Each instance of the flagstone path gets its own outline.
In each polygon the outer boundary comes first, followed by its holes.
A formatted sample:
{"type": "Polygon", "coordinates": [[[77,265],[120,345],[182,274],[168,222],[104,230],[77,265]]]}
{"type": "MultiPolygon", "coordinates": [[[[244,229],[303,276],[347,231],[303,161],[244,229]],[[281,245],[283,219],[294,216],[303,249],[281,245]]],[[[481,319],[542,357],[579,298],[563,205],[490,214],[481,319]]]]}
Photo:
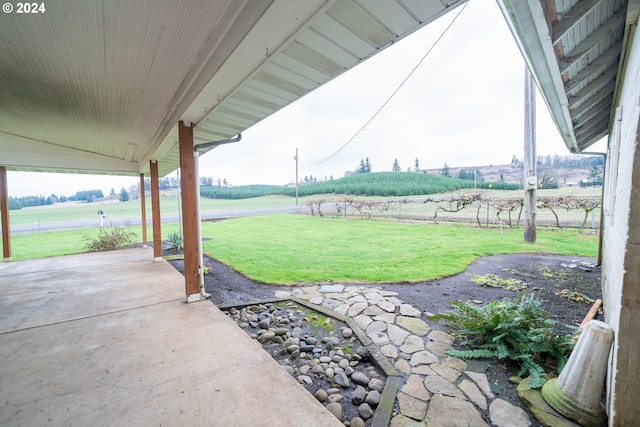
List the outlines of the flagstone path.
{"type": "Polygon", "coordinates": [[[532,425],[529,415],[523,409],[495,396],[484,373],[471,372],[464,360],[449,356],[446,352],[453,348],[454,338],[445,332],[431,329],[426,321],[426,315],[408,303],[399,299],[397,293],[374,287],[328,284],[330,285],[297,287],[286,291],[275,291],[276,298],[296,297],[352,319],[364,333],[380,350],[384,356],[402,376],[396,402],[399,411],[393,411],[390,427],[415,427],[428,425],[432,427],[477,426],[515,427],[532,425]],[[489,420],[485,420],[482,415],[488,413],[489,420]]]}

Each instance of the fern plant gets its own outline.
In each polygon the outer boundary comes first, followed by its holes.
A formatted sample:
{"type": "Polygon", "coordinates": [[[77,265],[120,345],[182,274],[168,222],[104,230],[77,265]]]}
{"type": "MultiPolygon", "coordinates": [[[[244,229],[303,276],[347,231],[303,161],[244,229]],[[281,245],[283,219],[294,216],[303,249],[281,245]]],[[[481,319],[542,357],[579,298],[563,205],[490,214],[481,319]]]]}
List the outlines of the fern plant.
{"type": "Polygon", "coordinates": [[[520,367],[519,376],[527,372],[530,376],[530,387],[539,388],[547,381],[544,366],[556,365],[556,372],[562,371],[572,347],[571,335],[557,335],[554,331],[555,322],[549,318],[547,313],[533,294],[521,294],[514,300],[492,301],[483,306],[474,305],[457,301],[450,303],[455,309],[432,317],[433,320],[442,320],[463,339],[463,344],[474,346],[472,350],[452,350],[447,353],[453,356],[467,359],[474,358],[489,358],[508,359],[517,363],[520,367]]]}

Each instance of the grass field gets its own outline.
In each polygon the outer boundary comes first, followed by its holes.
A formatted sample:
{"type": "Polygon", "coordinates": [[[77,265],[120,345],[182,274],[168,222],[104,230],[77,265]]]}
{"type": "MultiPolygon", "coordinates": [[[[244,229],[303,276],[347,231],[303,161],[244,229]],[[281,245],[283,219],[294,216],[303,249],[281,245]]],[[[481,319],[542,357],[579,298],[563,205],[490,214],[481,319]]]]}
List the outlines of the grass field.
{"type": "Polygon", "coordinates": [[[411,282],[447,276],[463,271],[469,263],[481,256],[522,252],[544,252],[577,256],[596,256],[598,240],[595,234],[573,229],[539,229],[536,244],[524,243],[522,229],[479,228],[461,225],[440,225],[420,223],[406,223],[382,220],[367,221],[312,217],[297,215],[268,215],[270,216],[239,218],[220,222],[203,224],[203,236],[212,238],[204,243],[204,252],[232,266],[254,280],[266,283],[292,284],[300,282],[325,282],[329,280],[344,282],[411,282]]]}
{"type": "MultiPolygon", "coordinates": [[[[211,239],[204,242],[205,253],[226,263],[251,278],[266,283],[291,284],[305,282],[325,282],[329,280],[349,282],[412,282],[443,277],[463,271],[469,263],[481,256],[522,252],[544,252],[578,256],[596,257],[598,240],[596,233],[572,229],[539,228],[536,244],[524,243],[522,228],[478,228],[465,225],[451,225],[374,220],[370,221],[312,217],[301,215],[267,215],[203,223],[203,237],[211,239]]],[[[12,237],[13,260],[49,257],[84,252],[83,236],[96,237],[98,228],[33,234],[19,234],[12,237]]],[[[161,227],[164,238],[171,231],[178,230],[177,223],[161,227]]],[[[133,232],[141,239],[140,227],[127,227],[133,232]]]]}

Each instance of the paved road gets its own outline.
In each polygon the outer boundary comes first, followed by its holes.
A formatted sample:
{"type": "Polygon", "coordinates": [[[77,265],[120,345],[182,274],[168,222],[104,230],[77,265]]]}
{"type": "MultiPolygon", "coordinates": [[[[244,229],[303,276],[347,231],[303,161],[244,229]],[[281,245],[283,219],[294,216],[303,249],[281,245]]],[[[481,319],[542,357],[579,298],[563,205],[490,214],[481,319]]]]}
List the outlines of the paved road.
{"type": "MultiPolygon", "coordinates": [[[[14,225],[11,226],[11,233],[20,233],[62,230],[85,228],[98,227],[99,223],[98,219],[86,220],[34,224],[14,225]]],[[[299,209],[296,207],[287,207],[283,208],[278,208],[258,209],[242,211],[232,211],[206,212],[202,213],[202,220],[250,216],[270,214],[275,213],[295,213],[299,209]]],[[[141,218],[139,217],[105,218],[103,224],[106,226],[137,226],[141,224],[141,218]]],[[[176,214],[161,215],[161,223],[174,223],[179,221],[180,217],[176,212],[176,214]]]]}

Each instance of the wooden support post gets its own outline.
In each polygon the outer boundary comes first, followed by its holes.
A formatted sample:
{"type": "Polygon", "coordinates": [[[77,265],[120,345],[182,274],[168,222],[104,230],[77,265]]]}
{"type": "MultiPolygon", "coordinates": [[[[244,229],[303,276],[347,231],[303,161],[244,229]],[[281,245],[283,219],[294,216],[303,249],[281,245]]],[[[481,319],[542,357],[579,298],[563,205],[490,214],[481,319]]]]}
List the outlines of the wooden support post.
{"type": "Polygon", "coordinates": [[[158,261],[162,260],[162,242],[161,227],[160,204],[159,188],[158,167],[157,161],[150,161],[150,168],[151,192],[152,216],[153,237],[154,253],[154,260],[158,261]]]}
{"type": "Polygon", "coordinates": [[[140,193],[141,211],[142,223],[141,221],[142,233],[142,243],[144,248],[148,247],[147,246],[147,232],[146,209],[146,201],[145,188],[144,175],[142,172],[140,175],[140,193]]]}
{"type": "Polygon", "coordinates": [[[181,193],[183,228],[184,264],[185,288],[188,302],[200,301],[200,277],[198,253],[198,228],[200,219],[197,207],[196,178],[193,136],[193,129],[190,123],[180,121],[178,125],[181,180],[181,193]]]}
{"type": "Polygon", "coordinates": [[[524,186],[525,190],[524,201],[524,240],[532,243],[536,241],[536,227],[537,199],[536,190],[537,186],[536,167],[536,147],[535,124],[535,115],[536,111],[535,102],[535,88],[533,80],[527,65],[525,65],[525,124],[524,153],[524,186]]]}
{"type": "Polygon", "coordinates": [[[7,175],[5,166],[0,166],[0,212],[2,231],[3,259],[5,261],[11,261],[11,247],[9,214],[8,193],[7,175]]]}

